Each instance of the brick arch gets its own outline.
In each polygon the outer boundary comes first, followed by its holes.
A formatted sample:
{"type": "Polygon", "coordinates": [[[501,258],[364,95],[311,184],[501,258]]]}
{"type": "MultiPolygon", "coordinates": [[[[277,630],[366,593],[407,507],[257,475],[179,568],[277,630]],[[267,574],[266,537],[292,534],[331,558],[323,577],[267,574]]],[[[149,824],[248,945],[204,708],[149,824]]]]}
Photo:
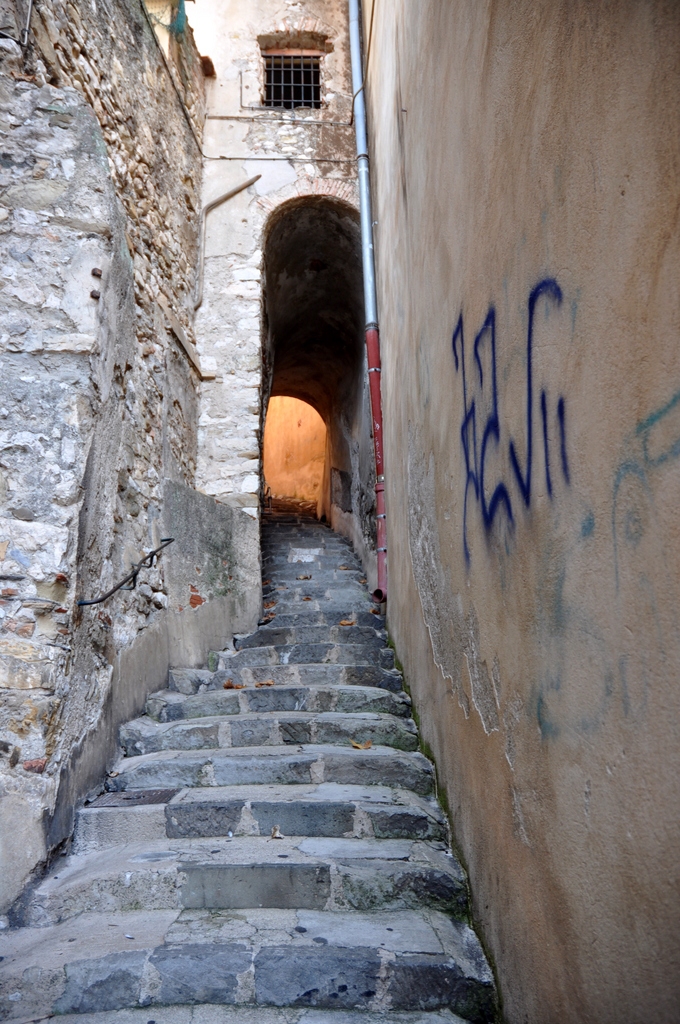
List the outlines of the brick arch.
{"type": "Polygon", "coordinates": [[[304,49],[318,48],[330,53],[334,48],[332,40],[337,31],[319,18],[284,19],[274,27],[257,34],[257,41],[262,49],[273,47],[288,47],[296,45],[304,49]]]}
{"type": "Polygon", "coordinates": [[[299,176],[296,181],[279,189],[275,193],[264,196],[257,200],[257,205],[265,216],[262,238],[266,238],[273,214],[294,200],[309,196],[316,196],[332,198],[346,204],[358,213],[359,209],[359,202],[358,183],[354,180],[305,176],[299,176]]]}

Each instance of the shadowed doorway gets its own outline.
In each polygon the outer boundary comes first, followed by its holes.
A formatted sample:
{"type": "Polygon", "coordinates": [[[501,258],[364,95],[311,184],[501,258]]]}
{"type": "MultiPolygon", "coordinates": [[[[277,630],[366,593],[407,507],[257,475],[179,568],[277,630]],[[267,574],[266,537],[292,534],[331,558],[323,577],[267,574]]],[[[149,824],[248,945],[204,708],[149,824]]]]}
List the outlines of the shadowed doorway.
{"type": "MultiPolygon", "coordinates": [[[[326,426],[324,470],[317,502],[317,516],[324,516],[335,530],[351,539],[370,577],[375,560],[374,548],[375,474],[364,335],[360,223],[358,211],[348,203],[328,196],[304,196],[284,204],[270,216],[264,243],[265,370],[264,411],[278,399],[295,399],[312,407],[326,426]]],[[[267,414],[263,455],[265,483],[273,487],[271,453],[268,449],[269,418],[267,414]]]]}

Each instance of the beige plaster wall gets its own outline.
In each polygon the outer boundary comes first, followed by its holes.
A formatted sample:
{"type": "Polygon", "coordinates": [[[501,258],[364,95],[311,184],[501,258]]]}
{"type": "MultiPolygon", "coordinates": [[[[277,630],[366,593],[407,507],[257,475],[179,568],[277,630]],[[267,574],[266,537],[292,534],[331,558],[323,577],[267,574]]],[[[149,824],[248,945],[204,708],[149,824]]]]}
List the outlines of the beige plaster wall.
{"type": "MultiPolygon", "coordinates": [[[[679,174],[680,6],[658,1],[609,3],[488,0],[413,5],[376,2],[368,79],[383,359],[389,562],[389,622],[450,807],[457,841],[469,868],[476,917],[498,970],[506,1017],[511,1022],[669,1022],[679,1020],[680,732],[679,722],[680,414],[679,174]]],[[[365,3],[364,18],[368,38],[372,5],[365,3]]]]}
{"type": "Polygon", "coordinates": [[[268,404],[264,435],[263,464],[265,483],[270,487],[273,497],[291,497],[318,502],[321,496],[326,456],[326,427],[320,415],[308,404],[297,399],[283,396],[271,398],[268,404]]]}

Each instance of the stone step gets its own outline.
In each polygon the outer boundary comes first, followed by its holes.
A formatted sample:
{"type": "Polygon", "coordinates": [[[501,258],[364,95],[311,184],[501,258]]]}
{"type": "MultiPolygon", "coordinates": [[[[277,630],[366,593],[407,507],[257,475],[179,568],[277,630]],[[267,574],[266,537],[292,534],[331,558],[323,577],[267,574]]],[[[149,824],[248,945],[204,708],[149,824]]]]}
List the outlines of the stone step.
{"type": "Polygon", "coordinates": [[[270,581],[263,584],[264,591],[272,593],[279,589],[297,589],[327,587],[337,588],[350,587],[352,591],[359,590],[362,583],[366,583],[365,573],[361,565],[343,565],[343,558],[335,557],[327,560],[319,559],[312,562],[301,564],[272,563],[263,565],[264,578],[270,581]]]}
{"type": "Polygon", "coordinates": [[[112,792],[147,789],[180,789],[186,787],[206,787],[232,785],[331,783],[377,785],[409,789],[421,795],[427,795],[433,791],[434,774],[431,763],[419,752],[405,752],[387,747],[373,747],[364,751],[348,747],[309,744],[294,750],[284,746],[229,748],[213,752],[195,751],[166,751],[122,759],[107,780],[107,789],[112,792]]]}
{"type": "Polygon", "coordinates": [[[241,690],[206,690],[189,696],[170,690],[159,691],[150,695],[146,702],[145,709],[148,716],[160,722],[176,721],[215,715],[237,715],[250,712],[279,712],[290,711],[356,713],[363,712],[387,713],[403,718],[411,718],[411,699],[404,693],[397,693],[374,687],[348,686],[279,686],[248,687],[241,690]]]}
{"type": "Polygon", "coordinates": [[[371,603],[365,584],[361,584],[358,580],[351,577],[361,574],[342,573],[325,575],[321,574],[305,573],[312,577],[308,580],[296,580],[282,581],[278,586],[268,585],[269,600],[301,600],[304,595],[309,594],[317,599],[323,598],[339,605],[347,601],[352,602],[360,606],[371,603]]]}
{"type": "Polygon", "coordinates": [[[236,651],[215,652],[218,657],[218,669],[238,673],[243,669],[266,665],[288,665],[321,664],[364,666],[377,666],[387,669],[394,668],[394,652],[390,647],[353,643],[303,643],[250,647],[236,651]]]}
{"type": "Polygon", "coordinates": [[[275,622],[270,626],[259,627],[253,634],[234,637],[234,648],[239,651],[255,647],[266,647],[274,645],[320,644],[358,644],[375,647],[386,647],[387,633],[370,626],[348,625],[317,625],[281,626],[275,622]]]}
{"type": "Polygon", "coordinates": [[[387,714],[362,713],[344,714],[336,712],[256,712],[230,716],[207,716],[202,718],[160,723],[149,717],[142,717],[124,724],[119,731],[120,743],[127,757],[167,750],[196,750],[208,748],[224,748],[313,744],[347,744],[351,742],[386,746],[411,751],[418,748],[417,730],[414,721],[387,714]]]}
{"type": "Polygon", "coordinates": [[[307,627],[311,625],[329,625],[334,626],[349,618],[354,618],[358,627],[370,627],[380,630],[385,627],[385,618],[378,613],[376,606],[372,604],[365,606],[348,614],[346,610],[336,609],[327,609],[323,611],[316,609],[309,609],[308,603],[301,603],[294,612],[272,611],[265,612],[267,616],[274,615],[269,624],[275,627],[307,627]]]}
{"type": "Polygon", "coordinates": [[[283,838],[275,842],[263,837],[235,837],[209,840],[165,839],[111,847],[92,846],[90,852],[59,859],[52,870],[14,915],[13,923],[26,927],[49,927],[85,913],[130,912],[142,906],[149,910],[182,909],[241,909],[260,907],[336,910],[413,909],[429,905],[463,919],[468,912],[467,889],[463,870],[442,844],[405,840],[375,839],[283,838]]]}
{"type": "MultiPolygon", "coordinates": [[[[222,1005],[203,1002],[199,1008],[190,1005],[164,1004],[160,1024],[385,1024],[385,1014],[360,1010],[326,1010],[299,1008],[280,1008],[256,1006],[231,1006],[227,1009],[222,1005]]],[[[148,1024],[149,1012],[143,1009],[120,1009],[100,1013],[68,1014],[59,1016],[59,1024],[148,1024]]],[[[448,1010],[391,1012],[389,1016],[390,1024],[467,1024],[462,1018],[448,1010]]]]}
{"type": "Polygon", "coordinates": [[[359,581],[367,582],[364,569],[356,559],[348,558],[346,554],[337,554],[316,556],[313,560],[292,562],[281,559],[265,558],[263,564],[263,587],[274,588],[278,586],[303,585],[310,581],[317,582],[323,579],[334,585],[355,584],[359,581]]]}
{"type": "Polygon", "coordinates": [[[333,568],[362,569],[361,562],[351,548],[346,546],[330,544],[326,541],[322,543],[314,542],[305,542],[298,539],[292,538],[277,547],[265,547],[263,554],[264,575],[266,574],[269,566],[276,565],[283,567],[312,564],[316,561],[329,563],[333,568]]]}
{"type": "Polygon", "coordinates": [[[276,825],[287,836],[319,836],[335,838],[426,839],[443,842],[447,836],[447,825],[436,802],[405,790],[377,785],[350,785],[335,783],[316,785],[288,783],[283,785],[239,785],[184,788],[167,799],[167,803],[137,805],[129,801],[130,793],[106,794],[78,812],[74,837],[74,852],[87,853],[121,845],[121,840],[143,842],[161,839],[197,839],[223,836],[268,835],[276,825]]]}
{"type": "Polygon", "coordinates": [[[371,609],[376,607],[368,595],[364,586],[353,592],[348,592],[345,588],[341,593],[334,587],[320,594],[301,592],[297,594],[288,592],[264,602],[265,617],[271,615],[287,615],[299,613],[323,612],[339,619],[353,618],[363,614],[371,614],[371,609]]]}
{"type": "Polygon", "coordinates": [[[269,836],[275,829],[288,836],[405,838],[446,841],[448,825],[435,799],[418,796],[410,791],[378,785],[364,786],[323,783],[318,785],[290,785],[228,786],[201,789],[191,788],[180,791],[165,805],[166,833],[169,838],[192,838],[239,835],[269,836]]]}
{"type": "Polygon", "coordinates": [[[358,561],[357,556],[350,545],[338,540],[331,535],[305,536],[299,532],[291,531],[285,535],[277,537],[274,543],[268,543],[266,539],[263,545],[263,554],[265,558],[277,558],[283,560],[302,560],[315,557],[319,553],[323,555],[330,553],[337,553],[358,561]]]}
{"type": "Polygon", "coordinates": [[[321,1009],[379,1011],[452,1009],[473,1024],[493,1021],[495,1005],[492,975],[473,930],[435,910],[402,910],[344,914],[305,909],[256,909],[234,911],[176,910],[112,914],[89,914],[49,928],[28,928],[0,933],[0,1013],[5,1019],[26,1020],[56,1015],[136,1008],[198,1003],[290,1007],[312,1005],[321,1009]]]}
{"type": "MultiPolygon", "coordinates": [[[[378,666],[326,664],[311,663],[307,664],[269,665],[240,668],[239,672],[230,667],[229,671],[213,671],[196,669],[170,670],[168,680],[168,688],[187,695],[207,690],[220,690],[225,688],[225,683],[241,684],[248,687],[256,687],[258,683],[272,682],[277,685],[320,686],[358,686],[384,689],[398,694],[403,688],[403,677],[397,669],[384,669],[378,666]]],[[[216,668],[217,658],[212,661],[216,668]]]]}

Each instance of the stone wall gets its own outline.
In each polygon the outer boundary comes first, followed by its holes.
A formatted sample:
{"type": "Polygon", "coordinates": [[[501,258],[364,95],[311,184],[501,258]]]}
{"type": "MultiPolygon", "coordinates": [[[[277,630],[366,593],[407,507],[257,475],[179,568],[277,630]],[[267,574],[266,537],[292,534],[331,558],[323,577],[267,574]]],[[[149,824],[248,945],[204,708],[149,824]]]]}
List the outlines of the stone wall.
{"type": "MultiPolygon", "coordinates": [[[[212,58],[216,76],[207,81],[207,116],[204,138],[206,203],[260,174],[260,179],[209,214],[206,229],[206,252],[203,299],[196,318],[197,342],[203,364],[216,378],[204,387],[199,427],[197,480],[203,490],[218,497],[229,495],[256,517],[262,482],[262,433],[275,367],[275,349],[263,302],[266,242],[281,211],[326,197],[356,215],[358,206],[354,134],[351,122],[351,86],[347,13],[345,0],[308,0],[278,8],[268,0],[245,0],[216,7],[210,0],[199,0],[189,13],[201,50],[212,58]],[[321,77],[321,108],[289,110],[264,108],[264,48],[271,45],[300,46],[323,49],[321,77]]],[[[331,434],[344,435],[344,461],[337,468],[354,474],[354,511],[347,522],[339,511],[338,525],[365,550],[370,563],[370,544],[357,521],[366,494],[372,490],[368,470],[359,480],[359,446],[363,470],[365,447],[370,461],[370,417],[362,417],[360,409],[364,396],[359,382],[357,422],[326,422],[331,434]]]]}
{"type": "Polygon", "coordinates": [[[244,543],[230,555],[236,564],[242,550],[244,571],[229,570],[230,588],[207,593],[195,559],[193,580],[174,593],[166,572],[190,541],[186,530],[151,570],[142,570],[136,591],[119,593],[104,605],[80,609],[75,601],[96,596],[115,583],[167,533],[166,481],[185,487],[197,516],[203,499],[193,491],[200,379],[177,336],[191,352],[194,276],[198,239],[201,175],[202,68],[189,31],[173,36],[165,61],[138,0],[68,4],[57,1],[34,6],[30,46],[24,56],[10,40],[0,49],[0,245],[3,257],[0,284],[0,750],[0,910],[13,900],[30,870],[69,834],[74,803],[99,783],[114,748],[117,720],[141,707],[147,690],[162,685],[171,658],[197,662],[215,642],[256,621],[258,597],[257,547],[244,543]],[[207,611],[211,595],[221,601],[219,616],[207,611]],[[172,335],[158,296],[176,325],[172,335]]]}
{"type": "MultiPolygon", "coordinates": [[[[679,159],[680,7],[666,2],[421,2],[375,3],[369,74],[369,107],[382,336],[389,561],[389,623],[452,814],[457,842],[469,869],[475,913],[496,964],[508,1022],[676,1021],[680,996],[678,905],[680,698],[679,558],[680,432],[679,159]]],[[[366,39],[370,34],[371,2],[364,7],[366,39]]]]}

